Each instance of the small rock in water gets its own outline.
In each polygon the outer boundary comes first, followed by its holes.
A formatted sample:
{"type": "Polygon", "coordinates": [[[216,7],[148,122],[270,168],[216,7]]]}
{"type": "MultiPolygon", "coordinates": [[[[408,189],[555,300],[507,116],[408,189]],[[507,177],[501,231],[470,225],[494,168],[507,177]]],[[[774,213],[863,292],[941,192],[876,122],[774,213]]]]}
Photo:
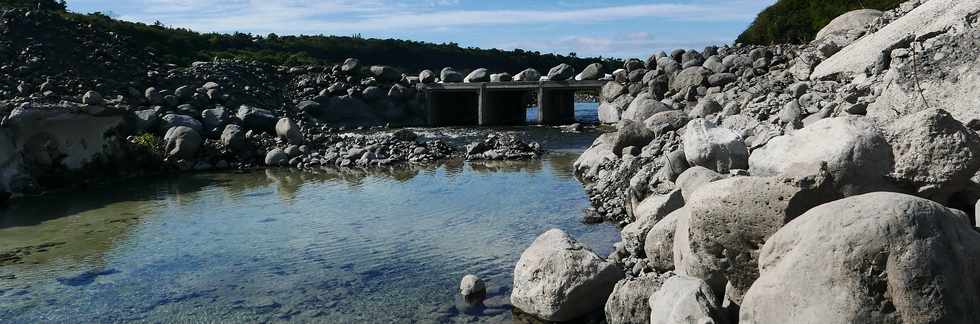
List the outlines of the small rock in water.
{"type": "Polygon", "coordinates": [[[485,283],[482,279],[477,276],[469,274],[464,276],[460,284],[460,292],[462,296],[470,298],[471,297],[485,297],[487,288],[485,283]]]}

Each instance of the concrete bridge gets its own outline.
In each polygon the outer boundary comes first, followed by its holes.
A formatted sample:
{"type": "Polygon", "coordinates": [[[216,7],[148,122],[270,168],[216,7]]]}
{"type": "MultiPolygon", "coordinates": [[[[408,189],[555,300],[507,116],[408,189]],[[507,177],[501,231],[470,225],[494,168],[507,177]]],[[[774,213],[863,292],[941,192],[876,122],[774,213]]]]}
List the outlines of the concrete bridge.
{"type": "Polygon", "coordinates": [[[440,83],[424,85],[424,89],[427,98],[428,122],[430,126],[442,126],[479,125],[483,126],[500,125],[517,125],[526,123],[527,98],[533,95],[537,95],[537,104],[540,109],[540,123],[554,125],[574,123],[575,93],[582,90],[600,90],[606,81],[543,81],[541,82],[492,82],[470,83],[440,83]]]}

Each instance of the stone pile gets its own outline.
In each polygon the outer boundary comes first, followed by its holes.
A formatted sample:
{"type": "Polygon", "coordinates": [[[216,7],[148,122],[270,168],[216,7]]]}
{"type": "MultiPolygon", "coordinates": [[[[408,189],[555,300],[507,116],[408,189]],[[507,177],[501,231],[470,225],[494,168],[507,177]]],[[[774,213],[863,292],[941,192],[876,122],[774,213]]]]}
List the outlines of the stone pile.
{"type": "MultiPolygon", "coordinates": [[[[980,266],[980,234],[976,228],[980,193],[980,81],[975,73],[980,69],[980,1],[913,0],[889,12],[859,11],[837,18],[813,43],[802,45],[708,47],[702,51],[679,50],[652,56],[648,61],[630,60],[602,90],[601,119],[618,125],[616,132],[604,134],[576,161],[575,172],[585,182],[596,212],[622,227],[622,240],[603,262],[617,264],[626,278],[591,290],[606,297],[605,314],[608,323],[971,323],[980,315],[980,282],[974,274],[980,266]]],[[[516,276],[527,269],[515,268],[515,289],[564,278],[544,272],[532,279],[516,276]]],[[[553,251],[521,265],[562,257],[561,264],[580,265],[578,260],[553,251]]],[[[551,314],[535,303],[527,304],[514,305],[547,319],[551,314]]],[[[599,311],[601,306],[568,299],[569,303],[599,311]]],[[[542,297],[552,309],[562,309],[561,301],[542,297]]],[[[595,273],[583,272],[577,278],[599,280],[595,273]]]]}
{"type": "Polygon", "coordinates": [[[539,143],[533,142],[527,143],[512,135],[500,133],[491,133],[484,140],[475,142],[466,146],[465,158],[470,161],[477,160],[524,160],[533,159],[538,157],[544,153],[539,143]]]}

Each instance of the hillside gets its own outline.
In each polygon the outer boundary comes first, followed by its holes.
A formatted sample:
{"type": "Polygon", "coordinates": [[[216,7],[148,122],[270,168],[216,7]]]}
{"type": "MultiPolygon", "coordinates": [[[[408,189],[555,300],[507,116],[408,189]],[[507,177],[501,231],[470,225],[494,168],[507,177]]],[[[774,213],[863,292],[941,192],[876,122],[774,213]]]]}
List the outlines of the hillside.
{"type": "MultiPolygon", "coordinates": [[[[449,66],[464,70],[482,67],[497,71],[511,71],[515,73],[529,67],[545,71],[561,63],[568,63],[580,69],[591,63],[604,60],[519,50],[507,51],[495,49],[464,48],[454,43],[438,44],[405,40],[331,36],[285,36],[269,35],[200,33],[185,29],[168,27],[161,23],[150,25],[113,19],[101,13],[82,14],[65,11],[65,1],[43,0],[0,0],[0,8],[42,9],[57,14],[58,19],[49,22],[56,26],[80,26],[88,32],[109,32],[119,35],[129,49],[152,53],[159,63],[186,66],[196,61],[206,61],[215,58],[231,58],[260,61],[268,64],[289,66],[338,63],[350,57],[356,57],[366,64],[381,64],[394,66],[408,72],[417,72],[423,69],[436,69],[449,66]]],[[[61,32],[80,33],[71,29],[62,29],[61,32]]],[[[612,62],[611,67],[620,62],[612,62]]]]}
{"type": "Polygon", "coordinates": [[[778,2],[761,12],[747,30],[740,35],[736,42],[749,44],[764,45],[792,43],[800,44],[813,40],[818,31],[838,16],[852,10],[863,9],[890,10],[901,4],[904,0],[779,0],[778,2]]]}

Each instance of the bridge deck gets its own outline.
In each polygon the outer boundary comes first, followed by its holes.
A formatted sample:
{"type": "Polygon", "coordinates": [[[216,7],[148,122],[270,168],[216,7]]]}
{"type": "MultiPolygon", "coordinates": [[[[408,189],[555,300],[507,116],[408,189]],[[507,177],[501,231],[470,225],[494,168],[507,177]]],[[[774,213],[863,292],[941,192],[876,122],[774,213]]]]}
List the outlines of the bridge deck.
{"type": "Polygon", "coordinates": [[[581,90],[598,89],[602,87],[608,81],[589,80],[591,81],[549,81],[537,82],[533,81],[525,82],[490,82],[468,83],[438,83],[428,84],[424,86],[426,91],[475,91],[483,89],[492,90],[518,90],[555,89],[581,90]]]}

